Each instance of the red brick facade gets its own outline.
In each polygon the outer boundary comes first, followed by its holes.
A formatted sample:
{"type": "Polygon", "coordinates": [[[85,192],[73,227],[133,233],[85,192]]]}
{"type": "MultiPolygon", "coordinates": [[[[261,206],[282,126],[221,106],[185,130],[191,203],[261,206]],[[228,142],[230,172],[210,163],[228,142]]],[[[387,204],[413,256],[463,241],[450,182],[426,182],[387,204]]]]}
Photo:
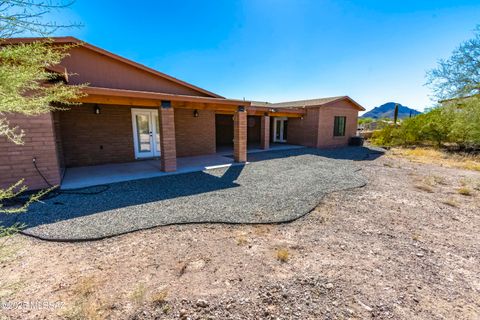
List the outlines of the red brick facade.
{"type": "Polygon", "coordinates": [[[0,137],[0,187],[4,188],[16,182],[21,178],[25,178],[25,184],[32,190],[42,188],[48,186],[36,170],[33,164],[32,160],[35,156],[38,168],[50,184],[57,185],[60,183],[60,172],[56,149],[53,120],[51,113],[39,116],[8,115],[11,124],[18,126],[23,129],[26,135],[24,139],[24,145],[16,145],[9,141],[4,137],[0,137]]]}
{"type": "Polygon", "coordinates": [[[313,109],[306,109],[306,114],[301,118],[292,118],[288,119],[288,125],[287,129],[288,143],[301,145],[309,147],[316,147],[317,144],[318,130],[319,125],[318,108],[313,109]]]}
{"type": "MultiPolygon", "coordinates": [[[[269,116],[261,116],[266,112],[274,115],[268,107],[249,109],[250,102],[222,98],[215,94],[160,73],[87,44],[81,44],[72,48],[70,54],[61,64],[70,74],[68,80],[70,84],[88,83],[92,94],[81,99],[87,104],[72,106],[70,110],[34,117],[11,115],[8,119],[26,131],[25,145],[17,146],[0,137],[0,186],[5,187],[24,177],[31,190],[48,186],[34,168],[31,158],[36,157],[39,169],[51,184],[60,184],[62,168],[134,161],[135,157],[132,121],[132,108],[145,108],[158,110],[159,116],[161,159],[162,170],[175,171],[176,158],[216,153],[216,144],[231,146],[233,141],[235,162],[247,161],[247,143],[260,144],[262,148],[268,149],[271,136],[271,120],[269,116]],[[170,109],[159,107],[166,94],[173,102],[170,109]],[[234,113],[232,124],[232,113],[239,104],[245,111],[234,113]],[[99,103],[100,113],[95,113],[95,105],[90,103],[99,103]],[[194,106],[202,109],[194,113],[194,106]]],[[[359,106],[346,97],[318,107],[307,107],[302,119],[296,117],[304,111],[300,108],[284,113],[289,117],[287,129],[287,143],[315,147],[333,147],[347,144],[349,138],[355,134],[359,106]],[[344,137],[333,137],[334,116],[346,116],[346,132],[344,137]]]]}
{"type": "Polygon", "coordinates": [[[319,108],[319,122],[320,124],[318,132],[318,138],[316,146],[317,148],[338,147],[347,145],[350,137],[355,136],[357,131],[358,111],[349,104],[341,101],[339,101],[327,106],[319,108]],[[346,120],[345,135],[340,137],[333,137],[334,127],[334,116],[345,116],[346,120]]]}
{"type": "Polygon", "coordinates": [[[208,154],[212,154],[216,152],[215,127],[215,112],[208,110],[198,110],[198,117],[194,117],[194,110],[190,109],[175,109],[175,132],[177,155],[179,157],[191,156],[208,154]]]}
{"type": "Polygon", "coordinates": [[[288,121],[288,143],[293,144],[297,144],[309,147],[324,148],[343,146],[348,144],[349,138],[356,135],[358,116],[358,111],[350,102],[342,101],[335,102],[330,105],[310,108],[306,108],[306,114],[301,118],[290,118],[288,121]],[[346,116],[346,122],[345,135],[341,137],[334,137],[333,133],[334,129],[334,120],[335,116],[346,116]]]}
{"type": "Polygon", "coordinates": [[[126,162],[135,160],[133,140],[133,133],[130,107],[110,105],[100,105],[100,114],[95,114],[94,109],[94,105],[89,104],[85,105],[73,106],[69,111],[58,111],[60,120],[60,136],[61,136],[65,166],[69,167],[126,162]]]}

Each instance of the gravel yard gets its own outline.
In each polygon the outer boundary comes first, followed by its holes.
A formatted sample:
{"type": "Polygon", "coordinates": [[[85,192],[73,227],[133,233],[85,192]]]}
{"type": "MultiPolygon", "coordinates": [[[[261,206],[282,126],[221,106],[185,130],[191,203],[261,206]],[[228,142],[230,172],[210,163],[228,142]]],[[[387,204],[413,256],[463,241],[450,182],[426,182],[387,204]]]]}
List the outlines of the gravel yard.
{"type": "Polygon", "coordinates": [[[326,194],[311,213],[289,223],[265,225],[194,224],[159,227],[92,242],[66,243],[43,241],[20,235],[0,240],[0,300],[4,307],[0,316],[17,319],[348,319],[480,319],[480,172],[417,163],[389,154],[370,161],[354,162],[367,182],[365,187],[326,194]],[[29,301],[43,304],[39,307],[5,308],[29,301]]]}
{"type": "MultiPolygon", "coordinates": [[[[249,155],[250,164],[233,166],[226,168],[111,184],[106,191],[94,195],[74,194],[63,194],[33,205],[27,214],[13,217],[29,226],[23,233],[49,240],[87,240],[98,239],[162,225],[209,222],[232,223],[277,223],[295,220],[311,211],[320,201],[325,194],[335,191],[348,189],[365,185],[365,180],[358,172],[358,166],[348,159],[362,159],[375,152],[365,148],[347,148],[329,151],[321,151],[307,148],[284,151],[273,151],[249,155]]],[[[95,187],[81,192],[94,192],[104,187],[95,187]]]]}

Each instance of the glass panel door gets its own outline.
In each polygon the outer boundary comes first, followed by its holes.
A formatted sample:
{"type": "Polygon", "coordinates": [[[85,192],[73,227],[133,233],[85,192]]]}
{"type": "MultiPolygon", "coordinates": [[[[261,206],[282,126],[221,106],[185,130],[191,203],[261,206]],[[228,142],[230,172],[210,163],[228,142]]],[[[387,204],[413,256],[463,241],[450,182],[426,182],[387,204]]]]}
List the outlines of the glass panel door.
{"type": "Polygon", "coordinates": [[[281,120],[276,119],[275,122],[275,141],[281,141],[281,120]]]}
{"type": "Polygon", "coordinates": [[[274,142],[286,142],[287,135],[286,130],[287,132],[287,119],[285,118],[275,118],[274,121],[274,136],[273,138],[274,142]]]}
{"type": "Polygon", "coordinates": [[[135,158],[144,158],[160,156],[160,145],[159,122],[158,111],[149,109],[132,109],[132,122],[135,153],[135,158]]]}
{"type": "Polygon", "coordinates": [[[151,145],[151,139],[150,120],[148,114],[138,114],[134,116],[136,120],[137,142],[138,140],[137,151],[139,153],[151,153],[152,150],[151,145]]]}

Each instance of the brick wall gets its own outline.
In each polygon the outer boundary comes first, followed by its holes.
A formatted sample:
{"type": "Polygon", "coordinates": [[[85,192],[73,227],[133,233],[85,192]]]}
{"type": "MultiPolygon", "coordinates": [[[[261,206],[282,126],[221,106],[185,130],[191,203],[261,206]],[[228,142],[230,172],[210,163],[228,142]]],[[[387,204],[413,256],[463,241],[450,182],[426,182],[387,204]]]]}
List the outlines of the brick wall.
{"type": "Polygon", "coordinates": [[[287,143],[301,145],[309,147],[316,147],[317,143],[318,125],[318,118],[319,114],[318,109],[307,109],[303,119],[299,118],[288,118],[287,135],[287,143]]]}
{"type": "Polygon", "coordinates": [[[319,122],[317,148],[322,148],[344,146],[348,144],[349,138],[356,135],[357,128],[358,112],[350,103],[343,101],[339,101],[331,105],[319,108],[319,122]],[[346,121],[345,136],[341,137],[333,137],[334,125],[334,116],[346,116],[346,121]]]}
{"type": "MultiPolygon", "coordinates": [[[[131,108],[127,106],[100,105],[101,111],[100,115],[94,114],[94,106],[90,104],[79,106],[73,106],[69,111],[59,111],[61,143],[66,167],[135,161],[133,141],[133,133],[131,115],[131,108]]],[[[193,117],[193,109],[174,109],[175,134],[177,157],[201,155],[215,153],[215,115],[214,111],[199,110],[199,117],[193,117]]]]}
{"type": "Polygon", "coordinates": [[[247,116],[247,142],[257,144],[255,143],[260,143],[261,137],[261,117],[259,116],[247,116]]]}
{"type": "Polygon", "coordinates": [[[25,131],[24,145],[15,145],[9,141],[4,137],[0,137],[0,186],[4,188],[8,186],[22,178],[25,178],[25,184],[32,190],[48,187],[35,169],[32,162],[32,158],[36,157],[37,161],[37,165],[42,173],[51,184],[56,185],[60,184],[60,171],[57,157],[52,115],[48,114],[37,116],[28,117],[21,115],[12,114],[8,115],[11,125],[17,125],[25,131]]]}
{"type": "Polygon", "coordinates": [[[288,118],[288,143],[303,145],[309,147],[325,148],[332,147],[343,146],[347,145],[350,137],[356,135],[357,126],[358,112],[350,102],[341,100],[330,105],[307,109],[303,119],[297,118],[288,118]],[[346,125],[345,136],[341,137],[333,137],[334,119],[335,116],[346,116],[346,125]]]}
{"type": "Polygon", "coordinates": [[[78,106],[72,106],[70,110],[66,111],[60,111],[60,131],[65,163],[66,167],[92,165],[110,163],[126,162],[135,160],[133,141],[133,136],[131,114],[131,108],[125,106],[105,105],[101,105],[101,114],[94,114],[94,106],[89,104],[78,106]]]}
{"type": "Polygon", "coordinates": [[[215,112],[208,110],[198,110],[199,117],[193,117],[193,109],[174,109],[175,121],[175,135],[176,141],[177,157],[191,156],[208,154],[212,154],[216,152],[215,125],[215,112]]]}

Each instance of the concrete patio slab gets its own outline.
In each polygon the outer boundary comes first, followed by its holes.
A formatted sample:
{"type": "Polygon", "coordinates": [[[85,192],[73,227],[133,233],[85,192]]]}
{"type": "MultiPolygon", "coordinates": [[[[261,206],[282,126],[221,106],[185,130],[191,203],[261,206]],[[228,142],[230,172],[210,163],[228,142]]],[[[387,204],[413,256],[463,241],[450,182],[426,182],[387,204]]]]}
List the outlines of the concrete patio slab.
{"type": "Polygon", "coordinates": [[[65,173],[61,186],[61,190],[75,189],[120,182],[164,176],[212,169],[231,166],[234,162],[232,158],[219,155],[205,155],[207,156],[183,157],[177,159],[177,171],[173,172],[162,172],[160,166],[160,160],[156,159],[150,160],[141,160],[133,162],[113,164],[68,168],[65,173]]]}

